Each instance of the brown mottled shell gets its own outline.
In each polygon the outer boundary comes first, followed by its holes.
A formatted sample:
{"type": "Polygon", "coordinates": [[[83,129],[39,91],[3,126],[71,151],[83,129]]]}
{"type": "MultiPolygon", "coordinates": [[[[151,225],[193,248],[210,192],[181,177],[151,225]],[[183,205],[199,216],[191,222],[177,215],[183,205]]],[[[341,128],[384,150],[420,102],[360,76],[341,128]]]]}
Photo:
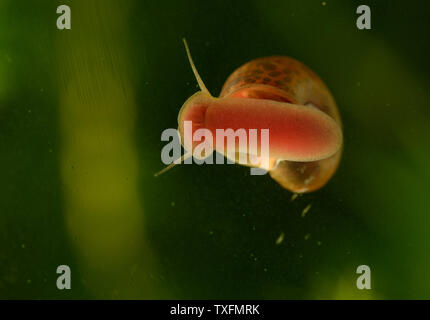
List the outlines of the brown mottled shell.
{"type": "MultiPolygon", "coordinates": [[[[312,105],[329,115],[341,126],[341,119],[335,102],[329,90],[322,80],[309,68],[297,60],[283,56],[272,56],[253,60],[240,67],[229,76],[222,89],[220,97],[228,97],[267,99],[290,103],[298,105],[312,105]]],[[[313,162],[294,162],[285,160],[278,162],[270,172],[271,176],[284,187],[294,192],[309,192],[320,188],[330,179],[336,170],[339,163],[341,154],[341,150],[330,158],[313,162]]]]}

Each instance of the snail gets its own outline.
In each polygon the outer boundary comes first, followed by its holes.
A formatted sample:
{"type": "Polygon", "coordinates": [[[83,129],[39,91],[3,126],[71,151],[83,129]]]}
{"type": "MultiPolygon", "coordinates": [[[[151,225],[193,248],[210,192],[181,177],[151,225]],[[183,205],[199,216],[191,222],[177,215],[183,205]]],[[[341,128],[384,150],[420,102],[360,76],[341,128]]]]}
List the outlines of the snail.
{"type": "MultiPolygon", "coordinates": [[[[241,128],[269,129],[270,139],[269,151],[270,157],[263,168],[269,172],[270,176],[284,188],[295,193],[302,193],[314,191],[324,186],[334,174],[339,164],[342,152],[343,140],[341,119],[334,98],[325,84],[311,69],[295,59],[284,56],[274,56],[259,58],[246,63],[234,71],[227,79],[218,98],[211,95],[202,80],[193,62],[186,40],[183,39],[189,62],[201,90],[189,98],[183,105],[178,116],[179,131],[181,142],[186,150],[195,148],[194,141],[185,145],[184,140],[184,123],[192,120],[192,132],[204,128],[216,136],[217,129],[229,129],[237,130],[241,128]]],[[[225,155],[225,150],[219,150],[213,141],[209,141],[211,148],[225,155]]],[[[160,173],[170,169],[175,163],[163,169],[160,173]]],[[[180,162],[191,155],[189,154],[182,157],[180,162]]],[[[253,166],[250,162],[244,165],[253,166]]],[[[233,161],[238,162],[234,156],[233,161]]]]}

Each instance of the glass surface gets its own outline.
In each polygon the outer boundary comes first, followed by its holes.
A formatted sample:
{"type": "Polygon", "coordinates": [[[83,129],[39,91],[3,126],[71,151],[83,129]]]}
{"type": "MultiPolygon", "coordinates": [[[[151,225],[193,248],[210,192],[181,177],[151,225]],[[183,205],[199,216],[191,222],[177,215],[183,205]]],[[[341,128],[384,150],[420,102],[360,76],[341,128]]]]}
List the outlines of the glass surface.
{"type": "Polygon", "coordinates": [[[430,115],[429,4],[422,1],[365,1],[372,11],[372,30],[358,30],[356,25],[358,1],[284,1],[219,1],[63,0],[71,9],[72,30],[57,30],[57,1],[0,0],[0,298],[65,299],[133,298],[248,299],[399,299],[430,298],[429,184],[430,174],[430,115]],[[198,69],[209,90],[217,96],[228,76],[243,63],[260,56],[287,55],[302,61],[320,75],[335,97],[343,121],[344,151],[338,171],[325,187],[316,192],[295,197],[268,176],[251,176],[247,167],[232,165],[180,165],[156,179],[153,174],[164,167],[159,155],[165,143],[159,137],[165,128],[177,128],[177,113],[186,99],[198,90],[181,41],[186,37],[198,69]],[[358,290],[356,268],[362,264],[371,267],[372,290],[358,290]],[[62,264],[71,268],[72,290],[57,290],[57,269],[62,264]]]}

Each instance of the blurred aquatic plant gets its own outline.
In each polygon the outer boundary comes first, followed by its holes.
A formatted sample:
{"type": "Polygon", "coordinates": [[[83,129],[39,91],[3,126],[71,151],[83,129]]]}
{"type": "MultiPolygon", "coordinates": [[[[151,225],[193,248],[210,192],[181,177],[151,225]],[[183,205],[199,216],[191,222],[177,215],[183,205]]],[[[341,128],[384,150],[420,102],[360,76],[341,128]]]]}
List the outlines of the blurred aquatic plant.
{"type": "Polygon", "coordinates": [[[66,217],[69,235],[81,263],[82,277],[90,290],[98,297],[131,298],[153,297],[158,294],[151,288],[151,271],[154,261],[144,233],[144,213],[142,209],[141,197],[138,193],[139,160],[136,152],[134,132],[136,108],[132,69],[128,62],[127,18],[131,9],[131,1],[118,2],[98,0],[73,2],[73,14],[75,18],[71,32],[58,34],[58,63],[60,70],[60,117],[62,132],[62,174],[66,217]]]}
{"type": "MultiPolygon", "coordinates": [[[[430,269],[430,258],[422,253],[430,251],[430,243],[427,236],[430,219],[428,208],[426,181],[430,178],[430,166],[428,160],[430,149],[427,145],[430,138],[428,122],[430,94],[428,90],[430,83],[428,77],[414,67],[415,61],[402,54],[377,31],[363,32],[346,27],[356,19],[354,2],[327,1],[323,9],[318,1],[305,3],[276,1],[273,6],[263,6],[260,1],[254,2],[275,34],[286,43],[300,42],[301,46],[291,46],[293,53],[301,56],[306,61],[311,61],[320,67],[336,97],[340,112],[345,119],[345,153],[343,161],[342,179],[348,186],[340,190],[339,197],[345,200],[354,210],[354,214],[365,220],[372,231],[381,236],[387,249],[382,249],[382,242],[376,247],[361,248],[368,251],[378,270],[379,281],[385,285],[385,290],[379,291],[379,296],[399,294],[400,288],[412,288],[400,294],[415,298],[429,296],[430,277],[425,270],[430,269]],[[302,28],[307,23],[317,26],[324,24],[326,28],[302,28]],[[402,275],[401,281],[395,281],[400,271],[402,275]],[[407,272],[410,264],[414,265],[413,271],[407,272]],[[279,15],[287,15],[289,19],[281,19],[279,15]]],[[[377,26],[380,21],[376,13],[390,11],[386,3],[371,2],[377,26]]],[[[334,298],[355,297],[341,281],[334,298]]]]}

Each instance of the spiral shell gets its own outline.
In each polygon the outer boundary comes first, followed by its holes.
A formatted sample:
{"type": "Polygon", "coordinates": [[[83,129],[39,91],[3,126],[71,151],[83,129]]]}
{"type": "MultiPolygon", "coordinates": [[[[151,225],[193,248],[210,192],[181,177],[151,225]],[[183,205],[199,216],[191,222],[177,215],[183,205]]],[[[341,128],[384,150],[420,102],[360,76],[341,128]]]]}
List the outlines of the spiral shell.
{"type": "MultiPolygon", "coordinates": [[[[331,117],[341,126],[341,119],[334,98],[325,84],[312,70],[297,60],[283,56],[272,56],[253,60],[240,67],[229,76],[222,89],[220,97],[252,98],[273,100],[297,105],[312,106],[322,111],[331,117]]],[[[330,157],[322,160],[309,162],[297,162],[285,160],[277,161],[276,165],[270,172],[271,177],[284,187],[294,192],[309,192],[321,188],[335,173],[340,161],[342,150],[340,149],[337,153],[330,157]]]]}

